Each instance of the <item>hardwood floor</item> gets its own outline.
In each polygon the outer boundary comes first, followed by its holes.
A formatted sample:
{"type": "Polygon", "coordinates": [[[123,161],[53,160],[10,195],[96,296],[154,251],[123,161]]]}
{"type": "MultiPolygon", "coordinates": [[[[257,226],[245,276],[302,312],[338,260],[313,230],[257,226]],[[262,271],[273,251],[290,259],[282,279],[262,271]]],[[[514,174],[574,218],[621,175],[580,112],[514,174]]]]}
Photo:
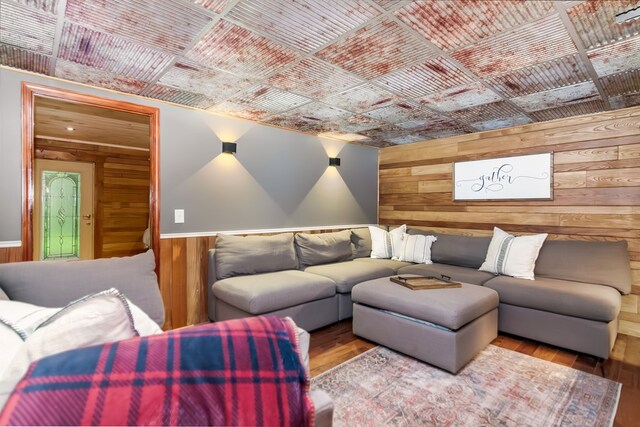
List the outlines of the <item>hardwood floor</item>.
{"type": "MultiPolygon", "coordinates": [[[[620,400],[614,426],[629,427],[640,425],[640,338],[626,335],[618,335],[610,358],[603,363],[596,358],[514,336],[500,335],[493,341],[494,345],[529,355],[541,359],[611,379],[623,384],[620,400]]],[[[328,370],[378,345],[353,335],[351,320],[345,320],[311,333],[310,356],[310,365],[312,377],[328,370]]]]}

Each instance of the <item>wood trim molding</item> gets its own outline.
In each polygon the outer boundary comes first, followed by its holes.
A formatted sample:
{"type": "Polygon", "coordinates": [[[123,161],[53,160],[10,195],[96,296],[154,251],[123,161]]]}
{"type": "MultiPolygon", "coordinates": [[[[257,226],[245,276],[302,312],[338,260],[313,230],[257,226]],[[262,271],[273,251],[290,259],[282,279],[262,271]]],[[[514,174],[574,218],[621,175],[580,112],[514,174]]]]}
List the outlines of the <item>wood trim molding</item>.
{"type": "Polygon", "coordinates": [[[158,270],[160,246],[159,219],[159,193],[160,189],[159,180],[160,171],[159,146],[159,108],[116,100],[23,81],[21,89],[22,99],[22,159],[23,171],[22,194],[23,201],[22,212],[22,237],[23,261],[33,260],[33,213],[34,191],[34,126],[33,119],[35,96],[52,98],[115,110],[149,116],[150,122],[150,192],[149,196],[150,214],[150,230],[152,237],[152,246],[156,259],[156,270],[158,270]]]}

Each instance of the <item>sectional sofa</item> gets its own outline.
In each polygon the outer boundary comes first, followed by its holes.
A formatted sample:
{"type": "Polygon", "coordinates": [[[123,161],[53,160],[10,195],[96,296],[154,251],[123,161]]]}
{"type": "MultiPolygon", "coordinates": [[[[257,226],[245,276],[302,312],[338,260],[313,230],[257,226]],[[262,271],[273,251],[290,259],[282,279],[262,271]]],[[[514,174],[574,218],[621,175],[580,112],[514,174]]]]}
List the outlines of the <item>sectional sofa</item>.
{"type": "Polygon", "coordinates": [[[389,259],[371,258],[371,237],[367,227],[331,233],[284,233],[272,236],[240,236],[218,235],[215,248],[209,252],[208,314],[212,321],[267,314],[292,317],[301,328],[312,330],[351,317],[353,308],[351,290],[357,283],[398,274],[415,274],[440,277],[447,276],[452,280],[493,289],[499,293],[498,330],[603,358],[608,357],[616,337],[622,295],[631,292],[631,273],[626,241],[608,242],[547,240],[542,246],[535,268],[535,280],[525,280],[478,271],[485,258],[491,238],[438,233],[409,228],[407,233],[435,235],[437,239],[431,248],[433,264],[416,264],[389,259]]]}

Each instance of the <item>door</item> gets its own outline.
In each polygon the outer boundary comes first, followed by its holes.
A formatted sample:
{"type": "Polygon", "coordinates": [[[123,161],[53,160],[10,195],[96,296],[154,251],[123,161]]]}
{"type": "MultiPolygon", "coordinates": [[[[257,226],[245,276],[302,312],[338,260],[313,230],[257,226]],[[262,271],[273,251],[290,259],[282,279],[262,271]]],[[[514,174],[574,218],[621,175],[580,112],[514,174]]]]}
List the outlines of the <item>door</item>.
{"type": "Polygon", "coordinates": [[[33,214],[33,241],[34,245],[33,260],[93,259],[94,219],[94,203],[93,199],[94,185],[94,163],[89,163],[35,159],[34,178],[35,192],[33,214]]]}

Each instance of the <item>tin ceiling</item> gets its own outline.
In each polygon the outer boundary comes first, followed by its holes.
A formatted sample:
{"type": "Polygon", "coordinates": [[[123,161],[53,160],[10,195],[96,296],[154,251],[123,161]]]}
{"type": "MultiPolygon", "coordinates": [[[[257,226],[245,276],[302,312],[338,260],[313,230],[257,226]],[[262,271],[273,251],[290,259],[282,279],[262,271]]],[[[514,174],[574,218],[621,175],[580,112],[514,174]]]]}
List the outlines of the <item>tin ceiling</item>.
{"type": "Polygon", "coordinates": [[[0,0],[0,63],[4,65],[320,135],[378,147],[401,144],[609,110],[640,104],[640,20],[617,24],[614,15],[640,5],[640,0],[554,1],[509,1],[433,0],[420,2],[373,0],[0,0]]]}

